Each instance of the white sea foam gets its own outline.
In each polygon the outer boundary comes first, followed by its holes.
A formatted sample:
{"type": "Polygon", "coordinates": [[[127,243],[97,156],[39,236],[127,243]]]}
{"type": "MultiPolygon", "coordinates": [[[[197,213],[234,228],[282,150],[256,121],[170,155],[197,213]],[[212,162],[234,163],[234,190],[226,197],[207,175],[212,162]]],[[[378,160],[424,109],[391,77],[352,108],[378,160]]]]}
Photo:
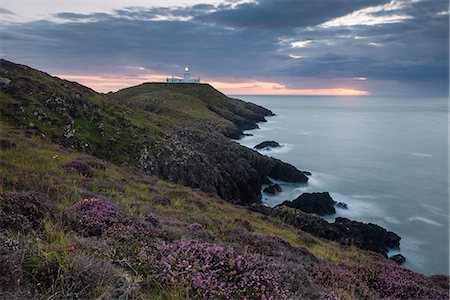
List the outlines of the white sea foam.
{"type": "Polygon", "coordinates": [[[410,152],[411,155],[421,157],[432,157],[432,155],[427,153],[412,152],[411,154],[410,152]]]}
{"type": "Polygon", "coordinates": [[[270,147],[262,149],[256,150],[261,153],[261,154],[268,155],[279,153],[285,153],[289,152],[294,149],[294,145],[290,144],[281,144],[280,142],[281,147],[271,148],[270,147]]]}
{"type": "Polygon", "coordinates": [[[315,134],[311,131],[305,130],[301,130],[297,131],[297,134],[302,135],[311,135],[315,134]]]}
{"type": "Polygon", "coordinates": [[[443,226],[441,224],[437,222],[426,218],[421,216],[414,216],[407,219],[410,221],[420,221],[427,224],[441,227],[443,226]]]}

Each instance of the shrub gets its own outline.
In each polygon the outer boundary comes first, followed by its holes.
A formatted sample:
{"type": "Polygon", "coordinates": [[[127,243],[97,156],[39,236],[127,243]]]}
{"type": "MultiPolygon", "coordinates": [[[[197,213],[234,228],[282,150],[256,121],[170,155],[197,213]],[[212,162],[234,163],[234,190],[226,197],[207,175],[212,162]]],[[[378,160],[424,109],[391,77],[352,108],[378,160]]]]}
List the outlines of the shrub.
{"type": "Polygon", "coordinates": [[[145,214],[144,219],[144,220],[148,222],[154,226],[158,226],[160,223],[159,218],[154,214],[150,212],[149,212],[145,214]]]}
{"type": "Polygon", "coordinates": [[[197,223],[193,223],[189,225],[189,229],[193,231],[199,231],[203,230],[203,226],[201,224],[197,223]]]}
{"type": "Polygon", "coordinates": [[[0,227],[23,231],[27,231],[31,229],[41,229],[43,225],[43,220],[47,217],[51,216],[53,210],[44,195],[32,192],[5,192],[0,194],[0,227]]]}
{"type": "Polygon", "coordinates": [[[155,203],[163,206],[167,206],[171,205],[171,199],[165,196],[159,195],[157,195],[154,199],[155,203]]]}
{"type": "Polygon", "coordinates": [[[104,299],[138,299],[138,285],[131,280],[129,275],[122,269],[113,265],[107,261],[82,254],[77,256],[71,255],[63,259],[41,256],[37,257],[36,265],[30,271],[32,282],[38,285],[42,298],[59,299],[96,299],[100,297],[104,299]]]}
{"type": "Polygon", "coordinates": [[[305,265],[314,282],[327,290],[337,290],[342,289],[357,298],[394,299],[448,299],[448,287],[442,286],[443,277],[428,277],[410,270],[402,268],[391,262],[373,262],[359,265],[333,264],[315,264],[305,265]]]}
{"type": "Polygon", "coordinates": [[[278,284],[278,275],[273,273],[269,263],[262,256],[245,253],[241,255],[237,254],[232,248],[199,241],[182,240],[174,243],[158,243],[152,248],[143,247],[138,255],[138,259],[144,266],[144,271],[149,273],[154,281],[166,288],[184,286],[192,297],[203,299],[288,299],[288,295],[283,294],[278,284]]]}
{"type": "Polygon", "coordinates": [[[112,225],[122,223],[126,220],[126,216],[110,202],[106,200],[93,198],[95,199],[85,199],[77,203],[73,208],[73,216],[75,223],[75,230],[81,231],[89,236],[100,236],[102,232],[112,225]]]}
{"type": "Polygon", "coordinates": [[[70,162],[63,165],[62,166],[67,172],[80,174],[85,176],[88,177],[92,177],[94,174],[90,166],[86,163],[80,160],[75,160],[70,162]]]}
{"type": "Polygon", "coordinates": [[[22,252],[17,241],[10,238],[0,233],[0,290],[14,289],[18,282],[20,278],[19,270],[21,269],[21,262],[22,252]]]}

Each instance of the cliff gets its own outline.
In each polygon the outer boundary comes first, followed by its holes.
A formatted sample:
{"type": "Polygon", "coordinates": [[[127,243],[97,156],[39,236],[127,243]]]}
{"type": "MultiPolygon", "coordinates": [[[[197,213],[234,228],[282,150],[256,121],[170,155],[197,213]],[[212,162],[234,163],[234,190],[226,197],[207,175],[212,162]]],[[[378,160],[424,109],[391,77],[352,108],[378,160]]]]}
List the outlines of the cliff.
{"type": "Polygon", "coordinates": [[[229,139],[239,137],[244,130],[258,127],[256,122],[263,122],[272,112],[254,104],[227,97],[207,84],[174,84],[150,83],[122,90],[116,93],[100,94],[76,83],[63,80],[25,66],[1,60],[1,75],[10,83],[2,85],[1,100],[3,119],[16,127],[41,134],[57,143],[121,165],[136,166],[146,173],[216,194],[229,201],[242,204],[257,203],[261,197],[261,182],[267,176],[289,181],[305,182],[309,179],[293,166],[246,148],[229,139]]]}

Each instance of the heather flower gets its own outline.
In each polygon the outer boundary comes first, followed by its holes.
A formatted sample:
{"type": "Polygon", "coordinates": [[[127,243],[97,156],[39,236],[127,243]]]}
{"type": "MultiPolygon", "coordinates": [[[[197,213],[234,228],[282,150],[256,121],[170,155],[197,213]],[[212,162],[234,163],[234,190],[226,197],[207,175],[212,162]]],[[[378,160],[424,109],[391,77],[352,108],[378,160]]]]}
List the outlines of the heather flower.
{"type": "Polygon", "coordinates": [[[105,230],[112,225],[122,223],[126,217],[123,213],[116,208],[111,202],[103,199],[85,199],[73,206],[74,216],[78,222],[77,226],[80,226],[87,235],[99,236],[105,230]]]}
{"type": "Polygon", "coordinates": [[[46,198],[42,194],[31,192],[6,192],[0,194],[0,226],[4,228],[9,228],[24,231],[31,229],[39,229],[42,227],[43,221],[51,212],[51,208],[46,198]]]}
{"type": "Polygon", "coordinates": [[[203,230],[203,226],[201,224],[197,223],[193,223],[189,225],[189,229],[193,231],[198,231],[203,230]]]}
{"type": "Polygon", "coordinates": [[[110,238],[118,241],[126,243],[130,243],[134,242],[138,240],[142,240],[155,235],[156,231],[155,229],[147,225],[130,219],[125,221],[124,223],[118,223],[113,225],[108,228],[102,233],[102,237],[106,239],[110,238]]]}
{"type": "Polygon", "coordinates": [[[92,177],[94,174],[90,166],[86,163],[82,161],[78,160],[75,160],[70,162],[63,165],[62,166],[65,170],[71,173],[75,173],[80,174],[87,177],[92,177]]]}
{"type": "Polygon", "coordinates": [[[158,284],[162,284],[167,287],[174,286],[185,286],[192,294],[196,294],[203,299],[288,299],[287,295],[283,294],[278,284],[279,276],[273,272],[268,261],[261,256],[247,253],[241,254],[236,253],[232,248],[199,241],[182,240],[174,243],[159,243],[155,245],[156,249],[142,248],[137,257],[158,284]]]}
{"type": "Polygon", "coordinates": [[[160,223],[159,218],[154,214],[149,212],[145,215],[144,220],[150,223],[154,226],[158,226],[160,223]]]}
{"type": "Polygon", "coordinates": [[[320,263],[305,265],[305,268],[315,283],[326,290],[343,290],[357,298],[396,299],[448,299],[448,286],[440,284],[445,280],[445,276],[442,278],[428,277],[410,270],[402,268],[391,262],[371,262],[360,265],[332,264],[320,263]]]}

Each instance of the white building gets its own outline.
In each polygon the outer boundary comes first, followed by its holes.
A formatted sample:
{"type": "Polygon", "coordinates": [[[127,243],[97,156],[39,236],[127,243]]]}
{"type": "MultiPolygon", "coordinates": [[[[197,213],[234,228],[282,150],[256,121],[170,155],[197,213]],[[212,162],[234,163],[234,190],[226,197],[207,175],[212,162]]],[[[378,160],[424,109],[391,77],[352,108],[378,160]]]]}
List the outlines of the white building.
{"type": "Polygon", "coordinates": [[[200,78],[190,78],[190,68],[187,64],[184,68],[183,77],[181,78],[172,76],[172,77],[166,79],[166,83],[200,83],[200,78]]]}

